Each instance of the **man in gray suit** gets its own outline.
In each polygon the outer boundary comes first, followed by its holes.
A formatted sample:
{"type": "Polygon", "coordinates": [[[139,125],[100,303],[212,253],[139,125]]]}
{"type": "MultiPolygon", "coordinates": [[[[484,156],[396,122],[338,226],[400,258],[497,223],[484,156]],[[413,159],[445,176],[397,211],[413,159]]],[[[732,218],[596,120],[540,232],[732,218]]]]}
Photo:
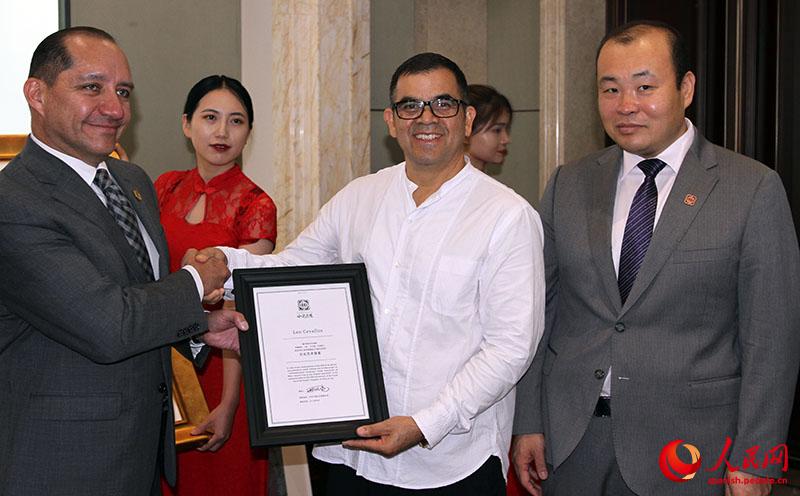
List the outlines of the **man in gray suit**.
{"type": "Polygon", "coordinates": [[[757,162],[707,142],[683,114],[693,99],[695,76],[689,71],[685,47],[675,29],[658,23],[640,22],[627,25],[608,35],[600,45],[597,61],[598,105],[605,130],[617,144],[556,170],[539,205],[544,227],[547,283],[546,330],[531,367],[518,385],[513,460],[521,481],[531,494],[582,495],[607,494],[768,494],[770,485],[750,483],[754,475],[780,477],[786,454],[783,450],[798,369],[800,278],[798,246],[786,196],[778,174],[757,162]],[[725,474],[740,482],[717,484],[725,474]]]}
{"type": "Polygon", "coordinates": [[[238,350],[237,327],[246,328],[242,315],[227,311],[206,316],[201,305],[202,296],[218,294],[229,272],[223,264],[209,263],[168,275],[168,256],[152,183],[139,167],[107,157],[130,118],[130,95],[133,85],[126,57],[108,33],[92,28],[73,28],[49,35],[34,52],[29,79],[24,83],[24,93],[30,107],[32,132],[24,149],[0,174],[0,425],[0,495],[113,495],[160,493],[159,480],[163,469],[168,481],[175,481],[175,462],[171,389],[171,354],[168,345],[203,333],[207,343],[238,350]]]}

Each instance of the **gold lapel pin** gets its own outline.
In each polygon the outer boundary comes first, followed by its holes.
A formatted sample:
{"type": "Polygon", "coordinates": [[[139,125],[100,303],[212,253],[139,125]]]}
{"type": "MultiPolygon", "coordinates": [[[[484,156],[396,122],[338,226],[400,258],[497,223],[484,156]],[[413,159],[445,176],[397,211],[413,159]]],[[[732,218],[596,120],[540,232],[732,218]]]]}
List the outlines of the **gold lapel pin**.
{"type": "Polygon", "coordinates": [[[141,193],[138,189],[133,189],[133,191],[132,192],[137,201],[142,201],[143,199],[143,197],[141,193]]]}
{"type": "Polygon", "coordinates": [[[693,206],[696,204],[697,198],[695,195],[691,194],[687,194],[684,199],[684,203],[688,206],[693,206]]]}

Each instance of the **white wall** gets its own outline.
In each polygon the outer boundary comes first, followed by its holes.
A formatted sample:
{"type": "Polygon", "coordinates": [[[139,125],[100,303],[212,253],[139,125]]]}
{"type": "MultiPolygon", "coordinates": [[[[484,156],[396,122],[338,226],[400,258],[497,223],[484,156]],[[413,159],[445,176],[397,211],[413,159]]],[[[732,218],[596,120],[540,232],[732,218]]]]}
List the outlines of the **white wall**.
{"type": "Polygon", "coordinates": [[[28,134],[30,130],[30,113],[22,92],[22,87],[27,77],[33,51],[45,36],[57,30],[59,26],[58,3],[51,0],[27,0],[23,2],[4,0],[0,6],[0,32],[6,42],[0,44],[0,60],[2,61],[3,73],[0,79],[0,135],[11,134],[28,134]]]}

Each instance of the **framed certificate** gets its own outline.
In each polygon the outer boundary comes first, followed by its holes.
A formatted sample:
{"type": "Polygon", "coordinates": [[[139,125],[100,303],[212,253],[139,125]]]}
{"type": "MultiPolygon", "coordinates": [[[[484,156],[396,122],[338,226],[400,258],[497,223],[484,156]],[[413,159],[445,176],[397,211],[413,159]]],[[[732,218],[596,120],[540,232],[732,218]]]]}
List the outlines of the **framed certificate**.
{"type": "Polygon", "coordinates": [[[234,270],[233,276],[237,310],[244,314],[250,325],[250,331],[240,334],[242,363],[251,442],[252,446],[286,445],[344,440],[356,437],[355,428],[389,418],[365,264],[327,265],[234,270]]]}

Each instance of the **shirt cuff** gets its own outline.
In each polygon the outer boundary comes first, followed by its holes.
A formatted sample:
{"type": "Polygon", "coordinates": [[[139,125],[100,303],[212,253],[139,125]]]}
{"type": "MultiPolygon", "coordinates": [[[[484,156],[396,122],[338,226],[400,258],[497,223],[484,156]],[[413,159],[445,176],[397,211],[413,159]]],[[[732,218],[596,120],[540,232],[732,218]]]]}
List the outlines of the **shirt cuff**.
{"type": "MultiPolygon", "coordinates": [[[[196,359],[199,354],[203,351],[206,345],[201,339],[199,334],[190,338],[189,342],[190,350],[192,354],[192,358],[196,359]]],[[[210,313],[208,309],[204,309],[206,316],[210,313]]],[[[191,267],[190,265],[186,267],[191,267]]],[[[193,271],[195,269],[192,267],[193,271]]]]}
{"type": "Polygon", "coordinates": [[[191,275],[195,283],[198,292],[199,298],[202,301],[204,293],[204,289],[202,281],[198,272],[193,266],[189,265],[185,265],[181,269],[188,271],[191,275]]]}
{"type": "Polygon", "coordinates": [[[198,337],[194,337],[189,340],[190,349],[193,358],[197,358],[197,356],[203,349],[205,343],[199,340],[198,337]]]}
{"type": "Polygon", "coordinates": [[[454,422],[451,418],[442,405],[435,405],[422,410],[413,415],[412,418],[416,423],[427,442],[423,447],[431,449],[437,445],[453,428],[454,422]]]}
{"type": "Polygon", "coordinates": [[[232,289],[233,291],[233,283],[232,274],[234,269],[240,268],[244,265],[238,258],[236,253],[238,250],[223,246],[217,246],[216,248],[220,249],[226,257],[228,267],[231,272],[231,276],[226,280],[223,286],[225,292],[223,298],[227,300],[233,299],[232,289]]]}

